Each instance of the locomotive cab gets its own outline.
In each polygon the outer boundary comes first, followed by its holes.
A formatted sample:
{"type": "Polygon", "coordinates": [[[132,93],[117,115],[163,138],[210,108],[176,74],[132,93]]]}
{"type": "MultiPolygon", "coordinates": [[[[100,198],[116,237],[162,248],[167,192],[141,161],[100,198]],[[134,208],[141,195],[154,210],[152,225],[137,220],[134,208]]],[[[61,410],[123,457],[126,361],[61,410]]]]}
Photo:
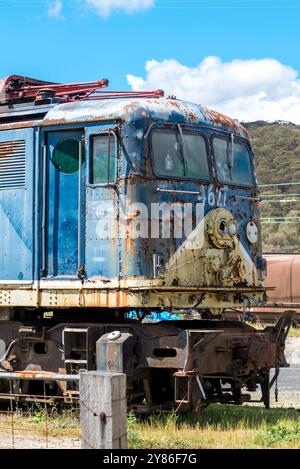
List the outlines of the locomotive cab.
{"type": "Polygon", "coordinates": [[[99,309],[198,309],[216,311],[259,303],[264,297],[257,187],[252,152],[247,132],[239,123],[200,106],[173,99],[155,98],[127,98],[111,100],[86,100],[50,105],[43,117],[19,128],[20,124],[5,125],[0,134],[0,149],[3,163],[1,175],[1,223],[4,235],[0,248],[1,277],[7,288],[7,297],[1,304],[8,307],[72,308],[81,307],[99,309]],[[19,292],[15,285],[22,287],[22,305],[20,305],[19,292]]]}
{"type": "Polygon", "coordinates": [[[41,219],[36,221],[41,237],[39,256],[41,269],[35,273],[40,280],[41,306],[51,307],[62,304],[68,307],[84,306],[88,308],[207,309],[220,312],[225,308],[259,303],[264,297],[257,189],[251,148],[246,130],[234,121],[195,105],[174,99],[116,100],[109,104],[95,101],[61,104],[48,111],[42,122],[40,133],[40,192],[38,196],[41,219]]]}

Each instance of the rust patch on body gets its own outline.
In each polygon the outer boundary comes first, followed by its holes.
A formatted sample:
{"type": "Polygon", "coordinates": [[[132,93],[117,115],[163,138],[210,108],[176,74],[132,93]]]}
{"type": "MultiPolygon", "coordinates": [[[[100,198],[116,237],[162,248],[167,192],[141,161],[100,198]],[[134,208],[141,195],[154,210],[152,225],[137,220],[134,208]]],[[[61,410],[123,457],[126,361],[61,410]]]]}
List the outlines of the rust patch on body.
{"type": "Polygon", "coordinates": [[[206,116],[212,123],[226,127],[228,127],[235,131],[239,132],[243,134],[245,138],[249,139],[250,137],[249,133],[245,127],[237,121],[231,118],[216,111],[207,108],[203,108],[206,116]]]}

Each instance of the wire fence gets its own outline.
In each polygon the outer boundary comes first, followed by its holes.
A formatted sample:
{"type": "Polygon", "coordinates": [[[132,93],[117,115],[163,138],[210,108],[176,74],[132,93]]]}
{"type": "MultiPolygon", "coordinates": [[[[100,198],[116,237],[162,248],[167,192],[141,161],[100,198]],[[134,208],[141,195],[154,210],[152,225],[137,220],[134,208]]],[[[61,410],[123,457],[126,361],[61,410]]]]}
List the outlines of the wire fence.
{"type": "Polygon", "coordinates": [[[0,392],[0,449],[33,449],[64,448],[81,448],[80,427],[80,399],[78,394],[56,396],[49,394],[49,387],[45,381],[40,381],[39,389],[43,389],[42,393],[36,394],[26,394],[19,392],[18,385],[20,381],[13,378],[7,378],[3,379],[0,375],[0,389],[5,388],[5,392],[0,392]]]}
{"type": "Polygon", "coordinates": [[[0,449],[52,449],[56,448],[87,449],[114,449],[127,448],[127,416],[126,393],[126,375],[121,373],[94,371],[71,375],[47,372],[30,371],[16,372],[10,372],[0,371],[0,449]]]}

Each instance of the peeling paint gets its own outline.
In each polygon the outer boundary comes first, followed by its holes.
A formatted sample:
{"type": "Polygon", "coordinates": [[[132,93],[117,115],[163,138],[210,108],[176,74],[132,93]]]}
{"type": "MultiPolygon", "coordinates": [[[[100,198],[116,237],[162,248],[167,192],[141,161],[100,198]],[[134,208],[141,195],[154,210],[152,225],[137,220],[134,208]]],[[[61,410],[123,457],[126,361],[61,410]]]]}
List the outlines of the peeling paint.
{"type": "Polygon", "coordinates": [[[130,123],[142,118],[146,118],[169,121],[173,120],[180,122],[189,124],[214,126],[220,129],[226,130],[230,129],[235,134],[244,138],[249,138],[247,130],[239,123],[233,119],[199,105],[184,101],[163,98],[157,99],[154,98],[150,99],[122,99],[106,100],[80,101],[72,103],[59,104],[48,112],[43,121],[43,125],[54,125],[72,122],[86,122],[111,118],[112,119],[122,119],[130,123]]]}

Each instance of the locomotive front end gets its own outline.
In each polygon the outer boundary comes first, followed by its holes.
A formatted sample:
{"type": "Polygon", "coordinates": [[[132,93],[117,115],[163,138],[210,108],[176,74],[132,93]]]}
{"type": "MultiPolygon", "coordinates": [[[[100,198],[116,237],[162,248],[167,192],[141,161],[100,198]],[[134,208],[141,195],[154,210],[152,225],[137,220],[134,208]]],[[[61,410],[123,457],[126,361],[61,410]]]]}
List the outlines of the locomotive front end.
{"type": "Polygon", "coordinates": [[[130,215],[127,219],[127,246],[136,259],[127,262],[124,280],[133,295],[137,293],[134,282],[138,284],[141,304],[146,308],[200,310],[207,313],[220,314],[224,309],[233,308],[245,309],[263,302],[265,298],[265,291],[262,285],[265,273],[265,265],[261,251],[261,236],[258,189],[255,174],[254,159],[247,130],[236,121],[198,106],[174,100],[163,100],[144,104],[142,110],[135,110],[141,119],[128,124],[127,130],[139,151],[135,153],[138,163],[138,174],[132,177],[126,189],[131,205],[130,215]],[[135,261],[136,269],[141,275],[130,276],[135,261]]]}

